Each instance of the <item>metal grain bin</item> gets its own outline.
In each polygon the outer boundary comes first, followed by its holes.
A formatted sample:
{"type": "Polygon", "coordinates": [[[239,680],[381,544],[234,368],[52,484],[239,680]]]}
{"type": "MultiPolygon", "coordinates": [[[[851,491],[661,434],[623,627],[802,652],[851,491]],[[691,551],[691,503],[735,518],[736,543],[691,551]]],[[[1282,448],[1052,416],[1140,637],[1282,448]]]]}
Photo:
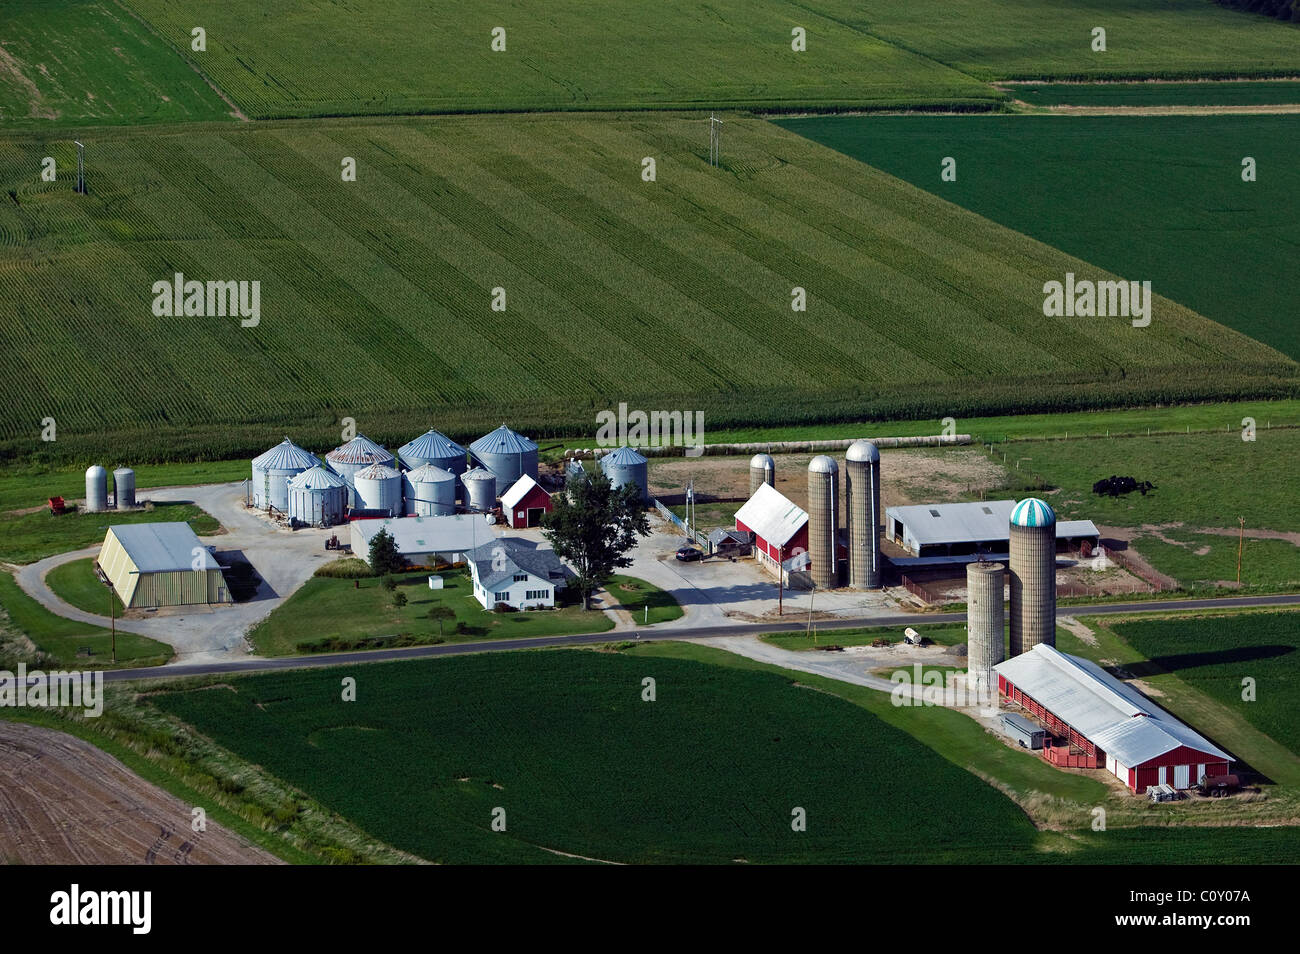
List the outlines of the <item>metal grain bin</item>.
{"type": "Polygon", "coordinates": [[[343,478],[320,465],[297,475],[288,481],[288,513],[291,518],[312,526],[328,527],[343,522],[346,516],[348,487],[343,478]]]}
{"type": "Polygon", "coordinates": [[[602,457],[599,462],[602,471],[616,489],[626,484],[633,484],[638,487],[641,501],[649,500],[648,487],[648,461],[637,449],[623,446],[602,457]]]}
{"type": "Polygon", "coordinates": [[[775,460],[767,453],[758,453],[751,458],[750,468],[749,494],[751,498],[757,491],[759,486],[765,483],[774,487],[775,483],[775,460]]]}
{"type": "Polygon", "coordinates": [[[354,476],[353,489],[356,502],[354,506],[372,513],[381,513],[390,516],[400,516],[402,512],[402,476],[399,471],[384,464],[377,463],[356,472],[354,476]]]}
{"type": "Polygon", "coordinates": [[[448,470],[432,465],[423,465],[403,474],[404,511],[407,515],[428,516],[453,515],[456,511],[456,500],[458,484],[457,475],[448,470]]]}
{"type": "Polygon", "coordinates": [[[484,512],[491,511],[495,505],[496,497],[497,478],[489,471],[481,467],[475,467],[460,477],[468,493],[466,498],[469,509],[484,512]]]}
{"type": "Polygon", "coordinates": [[[282,442],[254,459],[251,466],[251,484],[255,506],[260,509],[271,507],[287,513],[288,505],[287,482],[302,472],[320,465],[317,458],[286,438],[282,442]]]}
{"type": "Polygon", "coordinates": [[[374,464],[389,466],[394,465],[394,457],[381,446],[359,434],[350,441],[326,454],[326,464],[347,483],[349,488],[349,507],[358,507],[354,483],[354,478],[357,473],[374,464]]]}
{"type": "Polygon", "coordinates": [[[1040,643],[1055,646],[1056,616],[1056,518],[1053,510],[1047,503],[1037,498],[1026,498],[1015,505],[1010,515],[1009,566],[1009,651],[1011,658],[1028,651],[1040,643]]]}
{"type": "Polygon", "coordinates": [[[107,472],[103,466],[97,464],[88,468],[85,474],[86,490],[86,500],[85,509],[89,512],[100,512],[108,510],[107,497],[107,472]]]}
{"type": "Polygon", "coordinates": [[[503,425],[471,444],[470,451],[475,463],[491,472],[495,476],[497,487],[506,488],[511,486],[525,473],[534,479],[538,478],[538,445],[534,442],[503,425]]]}
{"type": "Polygon", "coordinates": [[[820,590],[838,587],[837,561],[838,493],[838,467],[831,457],[819,454],[810,461],[808,469],[808,503],[809,527],[808,546],[809,566],[814,585],[820,590]]]}
{"type": "Polygon", "coordinates": [[[399,448],[397,455],[400,461],[411,471],[428,464],[449,472],[458,477],[468,469],[466,448],[432,429],[399,448]]]}
{"type": "Polygon", "coordinates": [[[135,472],[129,468],[122,467],[114,470],[114,500],[116,509],[121,510],[133,509],[136,505],[135,484],[135,472]]]}

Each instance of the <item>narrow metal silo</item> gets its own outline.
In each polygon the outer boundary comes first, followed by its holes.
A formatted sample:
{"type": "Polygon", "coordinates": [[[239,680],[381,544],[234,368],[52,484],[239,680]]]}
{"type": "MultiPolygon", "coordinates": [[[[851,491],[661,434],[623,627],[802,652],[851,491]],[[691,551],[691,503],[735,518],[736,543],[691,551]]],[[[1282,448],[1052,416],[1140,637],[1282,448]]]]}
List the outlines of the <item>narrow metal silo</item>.
{"type": "Polygon", "coordinates": [[[808,469],[809,558],[811,575],[815,586],[820,589],[835,588],[838,584],[837,568],[838,486],[838,467],[831,457],[819,454],[810,461],[808,469]]]}
{"type": "Polygon", "coordinates": [[[458,480],[456,475],[445,469],[428,464],[403,473],[404,499],[404,512],[408,515],[431,516],[455,515],[458,480]]]}
{"type": "Polygon", "coordinates": [[[617,489],[625,484],[633,484],[638,487],[641,501],[648,501],[648,460],[636,449],[625,446],[617,449],[601,458],[599,462],[602,471],[610,481],[613,488],[617,489]]]}
{"type": "Polygon", "coordinates": [[[360,471],[374,464],[379,464],[391,467],[395,458],[381,446],[359,434],[353,439],[326,454],[326,461],[329,467],[347,483],[349,488],[349,507],[358,507],[354,481],[355,475],[360,471]]]}
{"type": "Polygon", "coordinates": [[[290,517],[308,525],[326,527],[343,522],[346,516],[348,486],[343,478],[321,466],[317,466],[290,479],[287,484],[288,498],[288,513],[290,517]]]}
{"type": "Polygon", "coordinates": [[[507,488],[513,485],[524,473],[536,480],[538,476],[538,445],[504,425],[484,436],[470,445],[471,455],[475,463],[491,472],[494,476],[498,487],[507,488]]]}
{"type": "Polygon", "coordinates": [[[353,489],[356,501],[355,507],[363,510],[382,513],[391,516],[399,516],[402,512],[402,477],[399,471],[386,465],[377,463],[356,472],[354,476],[353,489]]]}
{"type": "Polygon", "coordinates": [[[115,469],[113,473],[114,481],[114,503],[117,510],[130,510],[136,506],[135,482],[135,472],[129,468],[121,467],[115,469]]]}
{"type": "Polygon", "coordinates": [[[968,684],[996,691],[996,675],[992,669],[1004,659],[1004,607],[1005,567],[1000,563],[974,562],[967,565],[967,640],[968,684]]]}
{"type": "Polygon", "coordinates": [[[288,503],[287,481],[300,474],[319,465],[319,459],[286,438],[282,442],[254,459],[251,465],[251,484],[255,506],[260,509],[271,507],[287,513],[288,503]]]}
{"type": "Polygon", "coordinates": [[[1009,578],[1010,585],[1009,616],[1010,654],[1013,658],[1041,643],[1055,646],[1056,610],[1055,566],[1056,562],[1056,518],[1051,506],[1038,498],[1026,498],[1015,505],[1010,515],[1009,578]]]}
{"type": "Polygon", "coordinates": [[[750,465],[749,494],[751,498],[761,485],[765,483],[774,487],[775,483],[775,461],[768,453],[758,453],[751,458],[750,465]]]}
{"type": "Polygon", "coordinates": [[[100,465],[96,464],[87,469],[85,474],[86,494],[86,500],[85,509],[89,512],[100,512],[108,510],[107,497],[107,471],[100,465]]]}
{"type": "Polygon", "coordinates": [[[851,445],[846,454],[845,482],[847,503],[846,520],[848,542],[849,582],[850,586],[877,589],[882,585],[880,535],[882,522],[880,508],[880,454],[875,444],[865,440],[858,440],[851,445]]]}
{"type": "Polygon", "coordinates": [[[488,512],[494,508],[497,495],[496,491],[497,480],[494,474],[482,467],[475,467],[461,476],[461,480],[465,486],[467,494],[466,498],[468,508],[475,511],[488,512]]]}

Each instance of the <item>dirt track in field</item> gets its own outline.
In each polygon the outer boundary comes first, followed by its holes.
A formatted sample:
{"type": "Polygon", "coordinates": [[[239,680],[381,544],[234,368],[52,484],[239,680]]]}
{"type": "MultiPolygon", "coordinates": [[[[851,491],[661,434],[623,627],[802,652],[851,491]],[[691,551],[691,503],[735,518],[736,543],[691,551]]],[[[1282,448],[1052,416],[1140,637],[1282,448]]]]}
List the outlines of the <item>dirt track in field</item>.
{"type": "Polygon", "coordinates": [[[191,806],[132,773],[116,759],[75,736],[36,726],[0,719],[0,862],[31,864],[276,864],[280,860],[209,820],[203,833],[191,831],[191,806]]]}

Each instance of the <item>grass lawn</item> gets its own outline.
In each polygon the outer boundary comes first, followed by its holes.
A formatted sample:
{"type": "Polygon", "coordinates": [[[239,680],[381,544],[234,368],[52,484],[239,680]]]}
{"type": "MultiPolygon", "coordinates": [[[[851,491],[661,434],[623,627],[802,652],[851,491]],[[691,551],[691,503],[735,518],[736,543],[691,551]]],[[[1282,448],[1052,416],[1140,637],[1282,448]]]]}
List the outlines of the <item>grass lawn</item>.
{"type": "Polygon", "coordinates": [[[339,703],[339,670],[266,674],[227,680],[234,690],[178,692],[152,696],[151,702],[397,847],[444,862],[563,862],[545,849],[625,862],[940,862],[1019,860],[1037,839],[1033,826],[1013,802],[872,712],[778,672],[747,671],[684,658],[561,649],[356,667],[357,702],[339,703]],[[908,791],[925,803],[960,805],[961,811],[920,812],[896,791],[908,791]],[[506,832],[489,830],[496,806],[506,810],[506,832]],[[807,832],[792,831],[793,809],[807,811],[807,832]],[[642,701],[642,679],[655,678],[656,701],[642,701]],[[887,791],[879,783],[883,772],[894,781],[887,791]]]}
{"type": "MultiPolygon", "coordinates": [[[[1213,589],[1236,582],[1238,547],[1237,536],[1188,533],[1178,530],[1166,530],[1161,534],[1173,543],[1147,535],[1135,537],[1134,545],[1154,566],[1178,580],[1188,590],[1213,589]]],[[[1285,540],[1246,540],[1242,542],[1241,582],[1243,591],[1288,591],[1300,589],[1300,547],[1285,540]]]]}
{"type": "Polygon", "coordinates": [[[620,601],[617,608],[629,612],[637,625],[652,625],[682,618],[683,609],[671,594],[639,578],[619,574],[611,577],[606,589],[614,598],[620,601]]]}
{"type": "MultiPolygon", "coordinates": [[[[5,511],[23,509],[44,505],[50,496],[63,496],[68,502],[83,499],[85,491],[85,467],[28,465],[8,468],[0,492],[0,516],[5,511]]],[[[137,498],[147,498],[152,488],[234,482],[250,476],[250,459],[240,459],[183,463],[131,465],[136,475],[137,498]]],[[[111,492],[112,466],[108,466],[111,492]]]]}
{"type": "Polygon", "coordinates": [[[1300,696],[1300,612],[1281,612],[1202,617],[1194,620],[1135,620],[1114,626],[1117,634],[1149,660],[1147,667],[1129,663],[1127,668],[1156,673],[1172,673],[1182,681],[1212,698],[1300,756],[1300,724],[1296,720],[1297,700],[1300,696]],[[1244,679],[1254,682],[1254,699],[1245,698],[1244,679]]]}
{"type": "MultiPolygon", "coordinates": [[[[1030,442],[996,445],[993,459],[1000,463],[1005,452],[1009,478],[1028,482],[1037,477],[1061,491],[1046,497],[1063,519],[1086,518],[1104,525],[1134,527],[1150,524],[1186,523],[1186,528],[1238,528],[1237,517],[1244,516],[1249,529],[1300,531],[1300,508],[1295,507],[1296,485],[1293,466],[1300,453],[1300,430],[1257,431],[1255,442],[1243,441],[1239,428],[1231,433],[1030,442]],[[1092,484],[1115,473],[1153,482],[1156,490],[1113,498],[1092,494],[1092,484]]],[[[1232,541],[1235,565],[1235,534],[1232,541]]]]}
{"type": "MultiPolygon", "coordinates": [[[[101,583],[94,571],[94,557],[89,557],[60,565],[46,574],[46,583],[55,594],[72,605],[87,612],[103,615],[109,615],[109,597],[110,589],[101,583]]],[[[113,611],[120,617],[124,608],[114,592],[112,596],[113,611]]]]}
{"type": "MultiPolygon", "coordinates": [[[[0,571],[0,606],[8,617],[9,624],[26,635],[43,652],[49,655],[57,666],[66,668],[89,669],[111,668],[112,637],[109,630],[92,626],[53,614],[22,591],[10,573],[0,571]],[[79,651],[88,646],[93,653],[89,656],[79,656],[79,651]]],[[[161,665],[173,657],[171,647],[143,636],[118,630],[116,639],[117,667],[135,667],[161,665]]]]}
{"type": "MultiPolygon", "coordinates": [[[[706,529],[720,527],[735,528],[735,512],[743,505],[745,501],[719,501],[715,502],[699,502],[689,506],[695,526],[706,529]]],[[[688,504],[669,505],[669,510],[682,519],[687,519],[688,504]]]]}
{"type": "Polygon", "coordinates": [[[1117,107],[1183,105],[1206,106],[1229,105],[1271,105],[1300,103],[1300,81],[1253,81],[1249,82],[1133,83],[1107,83],[1019,84],[1008,87],[1009,94],[1014,98],[1035,106],[1071,105],[1117,107]]]}
{"type": "Polygon", "coordinates": [[[398,610],[380,578],[348,579],[312,578],[251,631],[250,638],[258,654],[270,657],[303,652],[302,644],[328,639],[377,648],[385,642],[358,642],[379,637],[399,637],[407,643],[458,642],[603,631],[613,628],[613,622],[600,611],[583,611],[579,605],[559,609],[509,613],[486,612],[473,596],[471,580],[461,570],[443,571],[444,589],[429,590],[426,571],[398,574],[398,591],[407,596],[408,603],[398,610]],[[440,630],[439,621],[428,617],[428,611],[438,605],[453,610],[456,619],[444,621],[440,630]]]}
{"type": "Polygon", "coordinates": [[[52,515],[47,508],[24,514],[0,513],[0,560],[23,564],[33,562],[60,553],[76,550],[103,543],[108,527],[125,524],[186,521],[198,535],[211,535],[220,528],[217,520],[193,504],[157,502],[150,509],[124,512],[111,511],[94,513],[80,512],[52,515]]]}
{"type": "MultiPolygon", "coordinates": [[[[1293,161],[1300,123],[1298,115],[1200,115],[1123,117],[1005,116],[980,118],[886,117],[836,117],[782,120],[779,124],[869,163],[944,198],[1077,257],[1070,270],[1083,280],[1099,269],[1112,270],[1128,280],[1151,281],[1153,294],[1179,303],[1295,358],[1300,358],[1300,324],[1291,319],[1292,304],[1300,295],[1300,276],[1290,251],[1300,242],[1300,169],[1293,161]],[[940,159],[957,159],[957,181],[940,181],[940,159]],[[1254,157],[1260,172],[1255,182],[1242,181],[1242,157],[1254,157]]],[[[1300,43],[1300,26],[1263,23],[1258,26],[1300,43]]],[[[1148,331],[1165,320],[1170,308],[1158,299],[1152,308],[1150,328],[1124,331],[1148,331]]],[[[1048,327],[1100,319],[1044,318],[1040,310],[1037,319],[1048,327]]],[[[1047,280],[1065,281],[1065,272],[1038,274],[1039,289],[1047,280]]],[[[1055,34],[1061,34],[1055,17],[1044,17],[1055,34]]],[[[1252,17],[1224,12],[1244,22],[1252,17]]]]}

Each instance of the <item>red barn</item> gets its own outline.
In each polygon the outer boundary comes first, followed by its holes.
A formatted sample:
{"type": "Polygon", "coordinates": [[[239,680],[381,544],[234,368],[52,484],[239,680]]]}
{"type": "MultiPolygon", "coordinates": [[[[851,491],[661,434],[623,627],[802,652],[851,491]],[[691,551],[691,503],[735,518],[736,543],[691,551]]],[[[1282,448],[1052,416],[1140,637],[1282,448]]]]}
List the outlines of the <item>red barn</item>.
{"type": "Polygon", "coordinates": [[[996,666],[1000,696],[1020,706],[1039,721],[1049,734],[1042,753],[1046,760],[1062,767],[1098,768],[1103,766],[1135,793],[1145,793],[1148,785],[1168,784],[1179,790],[1195,787],[1201,777],[1228,774],[1233,758],[1138,692],[1091,661],[1062,653],[1044,643],[996,666]]]}
{"type": "Polygon", "coordinates": [[[788,574],[792,558],[796,559],[795,570],[805,565],[808,545],[808,514],[768,484],[761,484],[753,496],[736,513],[735,524],[737,531],[753,533],[754,537],[754,552],[756,560],[768,570],[777,573],[782,562],[786,563],[788,574]]]}
{"type": "Polygon", "coordinates": [[[508,524],[513,528],[518,529],[539,526],[542,515],[552,511],[551,495],[538,484],[531,476],[524,474],[501,496],[502,511],[508,524]]]}

